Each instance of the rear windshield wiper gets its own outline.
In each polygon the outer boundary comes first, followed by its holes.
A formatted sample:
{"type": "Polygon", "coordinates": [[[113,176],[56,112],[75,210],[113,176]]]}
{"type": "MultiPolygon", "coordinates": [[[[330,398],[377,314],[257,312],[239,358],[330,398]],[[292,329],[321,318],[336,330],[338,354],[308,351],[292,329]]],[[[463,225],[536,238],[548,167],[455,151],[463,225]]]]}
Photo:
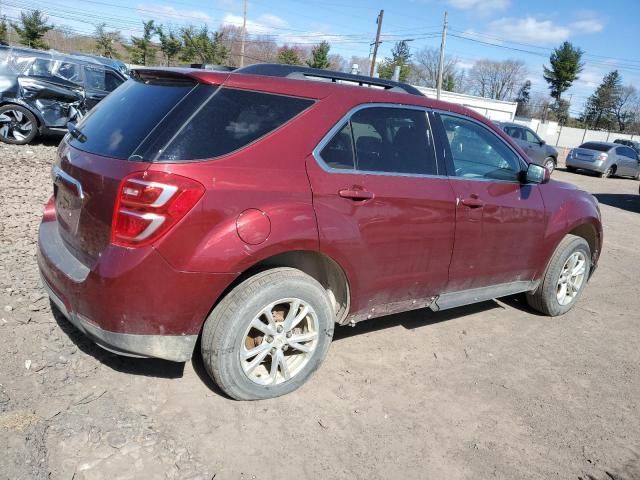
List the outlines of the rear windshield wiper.
{"type": "Polygon", "coordinates": [[[86,142],[87,138],[85,134],[78,128],[76,127],[75,123],[71,122],[67,122],[67,128],[70,135],[82,143],[86,142]]]}

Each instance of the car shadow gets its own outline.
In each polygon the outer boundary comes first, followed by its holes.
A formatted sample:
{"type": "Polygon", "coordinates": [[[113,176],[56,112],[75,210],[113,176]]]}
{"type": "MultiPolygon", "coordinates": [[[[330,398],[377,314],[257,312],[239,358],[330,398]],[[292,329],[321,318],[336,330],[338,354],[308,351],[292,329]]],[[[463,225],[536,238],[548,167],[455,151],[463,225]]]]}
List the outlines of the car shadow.
{"type": "Polygon", "coordinates": [[[78,348],[83,352],[93,357],[104,365],[118,372],[150,377],[173,379],[182,377],[184,373],[184,363],[173,362],[159,359],[142,358],[128,357],[110,352],[101,348],[69,322],[66,318],[53,303],[50,303],[54,319],[61,329],[78,348]]]}
{"type": "Polygon", "coordinates": [[[594,194],[600,203],[604,204],[635,213],[640,213],[640,194],[621,194],[599,193],[594,194]]]}

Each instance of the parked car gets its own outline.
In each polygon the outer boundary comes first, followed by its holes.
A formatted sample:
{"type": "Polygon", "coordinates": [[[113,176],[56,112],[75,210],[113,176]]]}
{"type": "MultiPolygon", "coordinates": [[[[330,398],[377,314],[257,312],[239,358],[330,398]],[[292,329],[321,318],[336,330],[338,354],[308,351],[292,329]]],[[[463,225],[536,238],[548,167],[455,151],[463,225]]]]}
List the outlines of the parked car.
{"type": "Polygon", "coordinates": [[[85,60],[91,63],[98,63],[109,67],[120,72],[126,79],[129,74],[129,69],[125,63],[120,60],[112,58],[109,58],[97,55],[88,54],[83,52],[73,52],[72,55],[76,58],[85,60]]]}
{"type": "Polygon", "coordinates": [[[427,307],[435,311],[523,292],[533,308],[550,316],[562,315],[576,304],[596,266],[603,245],[600,213],[595,197],[569,184],[549,180],[549,171],[531,161],[510,138],[485,118],[464,107],[428,99],[411,86],[380,79],[286,65],[255,65],[229,73],[180,69],[142,69],[85,117],[61,142],[53,170],[53,196],[46,205],[38,236],[38,261],[42,279],[53,303],[75,326],[104,348],[122,354],[185,361],[191,358],[198,340],[205,368],[224,392],[236,399],[261,399],[286,394],[302,385],[327,356],[335,325],[348,325],[388,314],[427,307]]]}
{"type": "Polygon", "coordinates": [[[533,162],[546,168],[552,173],[557,166],[558,152],[553,146],[549,145],[532,130],[529,128],[520,124],[509,122],[496,122],[499,127],[512,138],[523,149],[526,154],[533,162]]]}
{"type": "Polygon", "coordinates": [[[4,46],[0,46],[0,141],[12,144],[27,144],[34,140],[38,134],[64,134],[67,130],[67,123],[77,121],[110,92],[126,81],[126,77],[117,70],[89,58],[80,58],[55,52],[44,51],[4,46]]]}
{"type": "Polygon", "coordinates": [[[640,142],[624,139],[615,139],[613,143],[624,145],[632,148],[639,156],[640,154],[640,142]]]}
{"type": "Polygon", "coordinates": [[[628,176],[636,179],[640,179],[640,163],[638,155],[635,150],[630,147],[616,143],[589,141],[569,151],[566,161],[567,170],[573,172],[580,169],[598,173],[603,177],[607,178],[615,175],[620,176],[628,176]]]}

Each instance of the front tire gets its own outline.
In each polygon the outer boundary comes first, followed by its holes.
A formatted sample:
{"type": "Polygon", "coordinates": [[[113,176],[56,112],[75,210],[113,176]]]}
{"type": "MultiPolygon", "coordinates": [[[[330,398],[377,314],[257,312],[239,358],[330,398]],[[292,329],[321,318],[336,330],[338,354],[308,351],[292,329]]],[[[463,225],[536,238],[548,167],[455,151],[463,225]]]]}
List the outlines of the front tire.
{"type": "Polygon", "coordinates": [[[544,163],[544,167],[548,170],[550,174],[555,170],[556,166],[556,162],[554,158],[552,157],[547,157],[544,163]]]}
{"type": "Polygon", "coordinates": [[[206,321],[202,332],[201,351],[206,370],[222,390],[232,398],[239,400],[257,400],[277,397],[291,392],[302,386],[318,368],[326,356],[333,336],[335,317],[328,297],[323,287],[313,278],[297,269],[289,268],[275,268],[254,275],[237,286],[215,307],[206,321]]]}
{"type": "Polygon", "coordinates": [[[24,145],[30,143],[36,136],[38,132],[38,124],[35,115],[24,107],[17,105],[10,104],[0,107],[0,141],[7,144],[24,145]]]}
{"type": "Polygon", "coordinates": [[[567,235],[560,243],[553,255],[541,283],[535,292],[527,294],[527,300],[530,306],[541,313],[554,317],[565,314],[573,307],[580,297],[587,283],[591,267],[591,254],[589,245],[584,238],[573,235],[567,235]]]}

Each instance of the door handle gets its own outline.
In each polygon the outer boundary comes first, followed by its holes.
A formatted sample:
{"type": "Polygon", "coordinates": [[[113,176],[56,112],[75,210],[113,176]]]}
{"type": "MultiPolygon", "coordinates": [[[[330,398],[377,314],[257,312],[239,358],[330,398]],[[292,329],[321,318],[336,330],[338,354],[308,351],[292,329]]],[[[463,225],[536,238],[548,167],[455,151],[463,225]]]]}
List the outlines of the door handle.
{"type": "Polygon", "coordinates": [[[462,204],[470,208],[480,208],[484,207],[485,203],[485,202],[478,198],[478,196],[474,194],[473,194],[468,198],[460,200],[462,204]]]}
{"type": "Polygon", "coordinates": [[[338,191],[339,197],[350,199],[356,201],[361,201],[370,200],[375,197],[374,193],[369,191],[357,189],[343,189],[338,191]]]}

